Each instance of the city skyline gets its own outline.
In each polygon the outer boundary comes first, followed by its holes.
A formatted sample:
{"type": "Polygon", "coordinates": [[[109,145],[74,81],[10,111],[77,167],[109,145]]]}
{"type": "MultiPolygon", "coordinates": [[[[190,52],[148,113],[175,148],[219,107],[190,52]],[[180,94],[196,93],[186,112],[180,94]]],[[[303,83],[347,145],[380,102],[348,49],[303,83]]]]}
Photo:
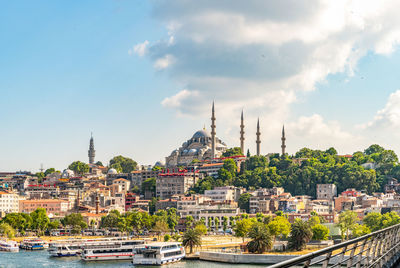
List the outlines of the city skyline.
{"type": "Polygon", "coordinates": [[[4,128],[0,135],[0,171],[30,170],[37,171],[42,163],[47,168],[64,169],[75,159],[87,162],[90,135],[93,131],[97,160],[107,163],[114,155],[128,156],[141,164],[153,164],[167,156],[204,125],[210,130],[210,104],[215,100],[217,137],[226,142],[229,147],[240,147],[240,116],[243,109],[245,118],[245,147],[256,155],[256,123],[260,116],[261,142],[260,153],[281,152],[281,130],[285,124],[286,152],[292,154],[304,147],[324,150],[334,146],[342,154],[352,153],[376,143],[400,153],[400,138],[396,131],[400,123],[400,79],[396,72],[400,57],[398,47],[400,22],[393,10],[398,3],[376,4],[372,1],[341,3],[328,3],[318,2],[312,7],[302,3],[281,2],[274,4],[252,1],[246,4],[219,5],[211,2],[185,4],[180,1],[151,1],[147,2],[115,1],[99,1],[96,6],[86,3],[54,3],[50,1],[35,3],[24,1],[19,3],[6,2],[0,12],[1,33],[6,41],[0,44],[2,59],[0,63],[0,119],[4,128]],[[271,10],[263,14],[258,10],[271,10]]]}

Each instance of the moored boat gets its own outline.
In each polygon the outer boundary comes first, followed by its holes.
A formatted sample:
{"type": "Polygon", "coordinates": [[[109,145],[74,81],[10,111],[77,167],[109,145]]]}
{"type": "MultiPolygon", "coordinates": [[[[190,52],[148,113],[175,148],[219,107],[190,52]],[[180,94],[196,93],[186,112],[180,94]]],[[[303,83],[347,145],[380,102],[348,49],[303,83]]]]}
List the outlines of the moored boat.
{"type": "Polygon", "coordinates": [[[27,250],[43,250],[48,248],[49,246],[47,242],[39,238],[36,238],[32,239],[24,239],[20,244],[20,248],[27,250]]]}
{"type": "Polygon", "coordinates": [[[143,240],[118,240],[116,241],[107,241],[99,243],[89,243],[84,246],[82,251],[81,258],[84,261],[94,261],[117,260],[132,260],[133,255],[133,251],[136,247],[144,245],[145,241],[143,240]]]}
{"type": "Polygon", "coordinates": [[[19,250],[18,243],[12,240],[4,241],[6,240],[0,240],[0,251],[13,252],[18,252],[19,250]]]}
{"type": "Polygon", "coordinates": [[[162,265],[180,261],[185,257],[185,250],[179,242],[161,242],[159,243],[155,243],[147,244],[143,247],[136,248],[134,254],[132,262],[135,265],[162,265]]]}

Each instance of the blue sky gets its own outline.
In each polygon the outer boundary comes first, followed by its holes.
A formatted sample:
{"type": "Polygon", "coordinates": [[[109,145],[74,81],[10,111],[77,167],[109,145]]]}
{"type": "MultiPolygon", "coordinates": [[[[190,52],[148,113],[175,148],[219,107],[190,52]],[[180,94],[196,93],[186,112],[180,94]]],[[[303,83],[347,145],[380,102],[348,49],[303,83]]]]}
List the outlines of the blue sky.
{"type": "Polygon", "coordinates": [[[165,157],[205,124],[208,128],[211,102],[216,100],[217,116],[217,134],[230,146],[238,146],[238,130],[240,110],[245,109],[247,140],[247,147],[254,152],[253,135],[257,116],[261,118],[263,143],[262,148],[265,153],[279,151],[279,134],[282,123],[287,125],[289,154],[303,147],[325,149],[330,146],[338,148],[340,153],[352,153],[376,142],[399,151],[400,147],[394,128],[400,124],[396,107],[400,78],[397,73],[400,56],[397,46],[399,23],[391,11],[396,3],[384,3],[378,14],[371,15],[368,9],[353,5],[350,14],[346,6],[332,7],[321,4],[312,9],[300,1],[296,14],[287,14],[287,7],[293,3],[287,1],[269,6],[261,1],[250,1],[244,10],[239,1],[233,4],[223,1],[217,4],[212,1],[116,1],[10,1],[2,3],[0,12],[0,120],[2,124],[0,139],[0,171],[29,170],[36,171],[41,165],[63,169],[74,160],[87,161],[87,152],[90,133],[94,134],[97,159],[107,163],[110,158],[120,154],[133,158],[141,164],[151,164],[165,157]],[[306,31],[321,14],[331,14],[331,10],[350,17],[334,23],[343,26],[322,25],[306,31]],[[367,27],[372,23],[382,25],[378,30],[367,27]],[[357,10],[362,22],[352,17],[357,10]],[[269,14],[258,10],[273,10],[269,14]],[[279,28],[279,36],[272,26],[279,28]]]}

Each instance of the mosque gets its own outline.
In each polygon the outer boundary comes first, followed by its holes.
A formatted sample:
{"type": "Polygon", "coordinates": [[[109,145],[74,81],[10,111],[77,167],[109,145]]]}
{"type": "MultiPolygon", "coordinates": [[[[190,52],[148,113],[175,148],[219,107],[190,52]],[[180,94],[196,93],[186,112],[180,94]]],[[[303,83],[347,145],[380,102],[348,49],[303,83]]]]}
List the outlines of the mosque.
{"type": "Polygon", "coordinates": [[[216,132],[214,102],[212,106],[211,129],[211,134],[204,128],[194,133],[192,138],[183,143],[181,147],[173,151],[170,156],[166,157],[166,167],[186,166],[196,159],[202,161],[207,160],[211,160],[222,156],[223,152],[225,152],[227,148],[226,144],[218,138],[216,136],[216,132]]]}
{"type": "MultiPolygon", "coordinates": [[[[200,161],[205,161],[220,158],[227,149],[227,145],[216,136],[215,114],[214,103],[212,105],[211,128],[211,134],[204,128],[194,133],[192,138],[183,143],[181,147],[173,151],[170,155],[166,157],[166,166],[169,167],[186,166],[196,159],[200,161]]],[[[245,151],[244,144],[245,138],[243,110],[241,114],[240,135],[240,147],[243,154],[245,151]]],[[[256,140],[256,155],[260,155],[261,134],[259,120],[257,121],[256,140]]],[[[286,141],[284,128],[283,126],[282,133],[281,143],[282,155],[285,155],[285,151],[286,147],[285,142],[286,141]]]]}

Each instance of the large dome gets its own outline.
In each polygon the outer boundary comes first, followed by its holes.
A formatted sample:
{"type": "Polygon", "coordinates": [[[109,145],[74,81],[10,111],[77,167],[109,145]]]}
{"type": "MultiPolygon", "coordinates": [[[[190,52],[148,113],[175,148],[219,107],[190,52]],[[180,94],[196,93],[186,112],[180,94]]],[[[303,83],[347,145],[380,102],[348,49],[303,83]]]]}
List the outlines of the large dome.
{"type": "Polygon", "coordinates": [[[202,130],[200,130],[195,133],[192,138],[202,138],[204,137],[211,138],[211,135],[204,129],[202,130]]]}

